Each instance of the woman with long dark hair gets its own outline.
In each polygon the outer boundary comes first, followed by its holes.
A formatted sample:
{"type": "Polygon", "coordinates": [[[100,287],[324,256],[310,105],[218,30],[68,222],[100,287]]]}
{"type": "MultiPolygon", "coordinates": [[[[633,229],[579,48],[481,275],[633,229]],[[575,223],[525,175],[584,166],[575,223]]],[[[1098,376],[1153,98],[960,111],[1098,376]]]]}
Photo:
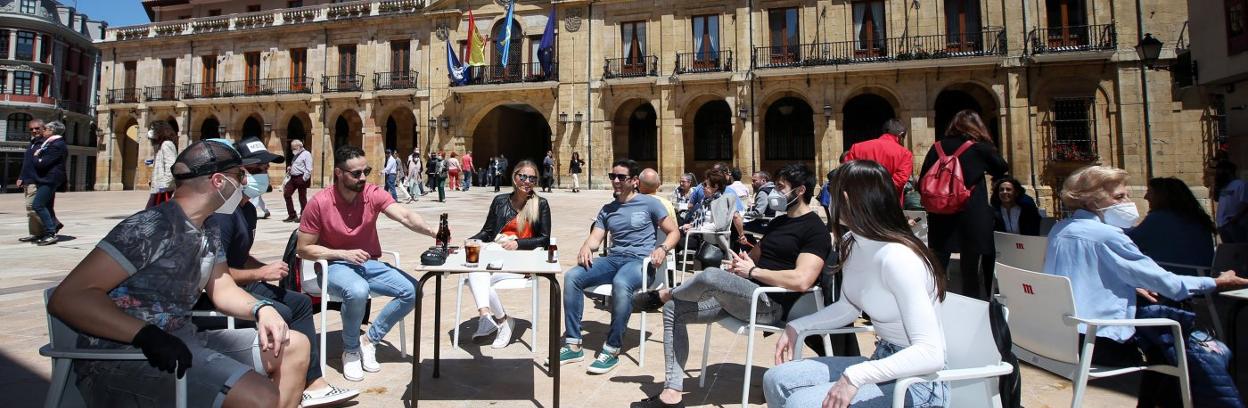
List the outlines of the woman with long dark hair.
{"type": "MultiPolygon", "coordinates": [[[[778,366],[765,374],[763,387],[770,407],[798,407],[829,406],[890,407],[896,379],[931,374],[945,367],[945,348],[942,324],[937,311],[944,299],[946,276],[935,255],[912,234],[888,171],[877,163],[870,161],[851,161],[839,167],[832,178],[830,211],[835,222],[830,222],[842,262],[834,268],[843,276],[840,300],[811,315],[791,321],[778,340],[775,357],[778,366]],[[816,357],[788,363],[797,333],[807,330],[840,328],[854,321],[864,312],[870,315],[878,340],[874,354],[870,357],[816,357]]],[[[908,388],[906,406],[945,406],[948,390],[946,383],[913,384],[908,388]]]]}
{"type": "Polygon", "coordinates": [[[935,214],[929,207],[928,221],[929,229],[928,242],[943,267],[948,269],[951,253],[959,253],[962,287],[961,294],[987,300],[986,292],[990,290],[992,279],[992,259],[995,253],[993,234],[994,220],[988,201],[986,174],[998,178],[1008,173],[1008,165],[998,151],[989,132],[978,114],[970,110],[964,110],[957,113],[942,138],[928,152],[922,166],[920,181],[938,161],[938,149],[951,156],[965,145],[967,149],[958,158],[966,187],[971,191],[970,197],[961,209],[951,214],[935,214]]]}
{"type": "Polygon", "coordinates": [[[167,121],[159,120],[152,123],[148,136],[156,153],[153,159],[153,167],[151,179],[151,189],[146,208],[150,208],[169,200],[172,196],[174,187],[171,169],[178,154],[177,141],[177,133],[167,121]]]}
{"type": "Polygon", "coordinates": [[[1041,216],[1034,200],[1028,195],[1020,182],[1012,177],[1006,177],[995,181],[990,201],[994,218],[994,230],[1008,233],[1035,236],[1039,235],[1041,216]]]}
{"type": "MultiPolygon", "coordinates": [[[[513,171],[513,192],[496,195],[492,202],[485,222],[481,230],[470,238],[488,242],[497,242],[506,250],[529,250],[546,247],[550,240],[551,220],[550,209],[546,199],[538,196],[533,187],[538,181],[538,167],[533,161],[525,160],[517,163],[513,171]]],[[[497,335],[492,344],[493,349],[506,347],[511,341],[514,322],[507,314],[497,293],[493,288],[493,284],[506,279],[521,279],[523,274],[475,272],[468,274],[468,285],[477,305],[480,316],[474,338],[482,338],[498,331],[497,335]]]]}
{"type": "Polygon", "coordinates": [[[569,167],[569,171],[572,177],[573,185],[572,192],[576,193],[580,191],[579,177],[582,172],[582,168],[585,163],[580,157],[579,152],[574,151],[572,152],[571,161],[569,167]]]}
{"type": "MultiPolygon", "coordinates": [[[[1188,265],[1210,266],[1214,255],[1214,235],[1217,229],[1210,215],[1203,209],[1190,189],[1184,182],[1176,178],[1150,178],[1144,199],[1149,203],[1149,212],[1140,224],[1126,233],[1139,248],[1141,252],[1156,261],[1188,265]]],[[[1195,274],[1193,270],[1173,270],[1174,273],[1195,274]]]]}

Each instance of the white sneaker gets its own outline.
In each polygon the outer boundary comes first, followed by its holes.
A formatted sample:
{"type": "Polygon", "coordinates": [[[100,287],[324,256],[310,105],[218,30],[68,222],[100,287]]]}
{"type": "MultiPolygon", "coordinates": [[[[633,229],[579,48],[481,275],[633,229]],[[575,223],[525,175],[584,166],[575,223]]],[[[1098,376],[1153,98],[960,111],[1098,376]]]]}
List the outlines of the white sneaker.
{"type": "Polygon", "coordinates": [[[367,372],[376,373],[380,371],[381,367],[376,358],[376,348],[372,341],[368,339],[367,335],[362,335],[360,343],[360,354],[362,358],[362,369],[367,372]]]}
{"type": "Polygon", "coordinates": [[[349,389],[339,388],[331,385],[320,390],[312,391],[304,391],[302,394],[301,408],[309,408],[334,404],[346,401],[358,396],[359,391],[354,389],[349,389]]]}
{"type": "Polygon", "coordinates": [[[355,382],[362,381],[364,376],[361,361],[361,356],[360,352],[356,352],[344,351],[342,355],[343,369],[343,375],[347,380],[355,382]]]}
{"type": "Polygon", "coordinates": [[[500,349],[509,345],[512,339],[512,335],[515,323],[513,319],[508,316],[502,323],[498,325],[498,332],[496,338],[490,346],[495,349],[500,349]]]}
{"type": "Polygon", "coordinates": [[[476,341],[488,336],[498,330],[499,326],[495,320],[490,316],[479,316],[477,329],[473,336],[473,340],[476,341]]]}

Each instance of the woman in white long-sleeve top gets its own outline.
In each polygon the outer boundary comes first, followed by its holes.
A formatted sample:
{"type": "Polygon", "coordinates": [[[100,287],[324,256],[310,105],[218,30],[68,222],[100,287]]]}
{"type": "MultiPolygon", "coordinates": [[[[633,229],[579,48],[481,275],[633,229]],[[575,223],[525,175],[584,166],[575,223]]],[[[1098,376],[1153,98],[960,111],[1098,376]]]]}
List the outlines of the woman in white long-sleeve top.
{"type": "MultiPolygon", "coordinates": [[[[894,383],[899,378],[931,374],[945,367],[945,343],[938,311],[944,298],[946,277],[934,254],[912,234],[886,170],[878,164],[870,161],[852,161],[839,168],[831,182],[831,211],[833,235],[838,238],[836,247],[843,260],[837,271],[844,274],[840,300],[817,313],[790,322],[777,344],[776,361],[780,365],[764,374],[764,391],[770,407],[890,407],[894,383]],[[872,357],[820,357],[788,362],[797,333],[804,330],[840,328],[858,318],[864,312],[870,315],[877,335],[876,349],[872,357]]],[[[921,383],[909,387],[905,407],[945,407],[948,386],[943,383],[921,383]]]]}

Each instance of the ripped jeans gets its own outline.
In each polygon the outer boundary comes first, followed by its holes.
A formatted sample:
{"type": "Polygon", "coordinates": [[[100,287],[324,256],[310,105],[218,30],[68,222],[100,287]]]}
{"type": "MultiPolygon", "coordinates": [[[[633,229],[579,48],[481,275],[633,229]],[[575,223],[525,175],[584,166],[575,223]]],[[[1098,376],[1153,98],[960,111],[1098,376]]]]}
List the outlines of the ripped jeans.
{"type": "MultiPolygon", "coordinates": [[[[818,357],[789,362],[769,370],[764,375],[763,389],[770,408],[793,407],[815,407],[820,406],[834,383],[839,380],[845,370],[850,366],[867,361],[867,358],[856,357],[818,357]]],[[[922,382],[909,386],[904,407],[929,408],[946,406],[949,393],[948,384],[943,382],[931,383],[922,382]]],[[[876,384],[865,384],[859,388],[851,403],[853,408],[891,408],[895,380],[876,384]]],[[[905,348],[880,339],[876,343],[876,349],[869,360],[878,360],[892,355],[905,348]]]]}

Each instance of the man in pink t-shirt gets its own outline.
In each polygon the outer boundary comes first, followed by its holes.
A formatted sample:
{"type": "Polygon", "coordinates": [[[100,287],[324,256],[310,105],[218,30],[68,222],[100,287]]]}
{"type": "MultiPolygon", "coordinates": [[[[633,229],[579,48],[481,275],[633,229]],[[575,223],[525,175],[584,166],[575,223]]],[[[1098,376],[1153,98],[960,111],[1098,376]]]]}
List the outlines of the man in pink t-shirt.
{"type": "Polygon", "coordinates": [[[416,282],[411,276],[391,265],[379,261],[381,250],[376,224],[379,213],[383,214],[414,232],[432,237],[436,234],[419,215],[396,203],[390,194],[375,185],[367,183],[366,178],[372,171],[361,149],[354,146],[342,146],[335,151],[334,185],[316,194],[305,208],[301,218],[296,252],[302,259],[322,259],[330,262],[327,292],[342,298],[343,375],[350,381],[362,381],[364,372],[380,372],[380,367],[375,357],[375,344],[379,343],[391,328],[413,310],[416,297],[416,282]],[[395,298],[376,316],[367,333],[361,336],[359,332],[370,292],[395,298]]]}
{"type": "Polygon", "coordinates": [[[464,176],[462,186],[463,191],[468,191],[469,187],[473,185],[476,175],[476,169],[475,169],[471,151],[469,150],[461,157],[461,165],[464,176]]]}

